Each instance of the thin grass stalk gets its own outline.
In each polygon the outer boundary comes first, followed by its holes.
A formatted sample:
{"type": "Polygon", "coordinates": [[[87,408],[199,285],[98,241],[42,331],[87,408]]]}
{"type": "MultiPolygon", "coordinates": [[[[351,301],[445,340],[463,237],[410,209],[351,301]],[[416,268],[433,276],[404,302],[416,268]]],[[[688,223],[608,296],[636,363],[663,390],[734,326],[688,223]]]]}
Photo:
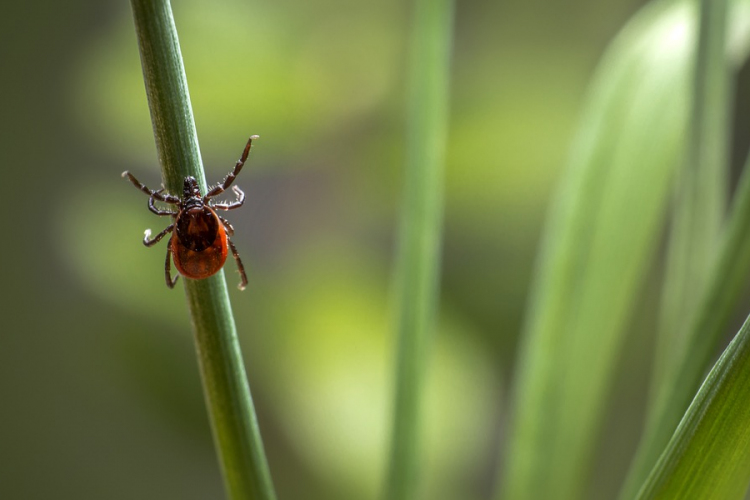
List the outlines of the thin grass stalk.
{"type": "MultiPolygon", "coordinates": [[[[234,500],[274,500],[275,496],[242,359],[223,270],[210,278],[202,280],[183,280],[193,327],[203,386],[215,443],[228,496],[234,500]]],[[[197,179],[204,193],[206,185],[185,73],[169,0],[131,0],[147,94],[164,184],[169,192],[180,194],[184,178],[189,175],[197,179]]]]}
{"type": "Polygon", "coordinates": [[[390,464],[385,491],[387,500],[410,500],[418,498],[420,465],[423,461],[420,455],[424,383],[434,331],[436,305],[438,294],[443,205],[443,177],[449,113],[449,64],[452,34],[453,0],[416,0],[411,38],[410,70],[408,92],[407,153],[395,279],[397,297],[396,328],[398,337],[395,398],[390,464]]]}

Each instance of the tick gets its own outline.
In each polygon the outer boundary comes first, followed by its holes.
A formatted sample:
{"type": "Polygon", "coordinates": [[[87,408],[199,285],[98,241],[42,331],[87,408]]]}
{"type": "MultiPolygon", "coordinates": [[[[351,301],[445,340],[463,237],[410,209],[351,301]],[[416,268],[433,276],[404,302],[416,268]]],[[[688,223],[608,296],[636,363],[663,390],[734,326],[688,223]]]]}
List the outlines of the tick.
{"type": "Polygon", "coordinates": [[[127,171],[122,173],[134,186],[149,196],[148,207],[151,212],[159,216],[171,216],[173,223],[151,239],[151,230],[147,228],[143,241],[145,246],[150,247],[156,244],[168,234],[172,232],[168,245],[165,266],[165,276],[167,287],[173,288],[179,276],[171,277],[170,257],[179,273],[188,278],[197,280],[210,277],[223,267],[230,249],[238,267],[241,278],[239,289],[244,290],[248,282],[244,267],[235,246],[229,237],[234,235],[234,228],[227,220],[217,214],[216,210],[231,210],[241,207],[246,199],[243,191],[237,186],[232,186],[232,190],[236,196],[236,201],[216,203],[211,199],[221,194],[230,187],[246,162],[253,140],[260,136],[253,135],[249,139],[240,159],[236,163],[234,168],[221,183],[209,189],[205,195],[201,195],[200,189],[195,178],[191,176],[184,178],[182,197],[163,193],[165,189],[153,190],[148,188],[127,171]],[[175,210],[165,210],[155,206],[155,200],[174,206],[175,210]]]}

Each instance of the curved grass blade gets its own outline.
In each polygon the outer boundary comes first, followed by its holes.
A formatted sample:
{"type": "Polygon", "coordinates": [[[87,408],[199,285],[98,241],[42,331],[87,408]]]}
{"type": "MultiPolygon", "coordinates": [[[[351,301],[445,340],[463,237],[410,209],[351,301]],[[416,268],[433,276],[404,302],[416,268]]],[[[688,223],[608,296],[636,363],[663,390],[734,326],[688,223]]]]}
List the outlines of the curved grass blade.
{"type": "Polygon", "coordinates": [[[711,264],[715,258],[728,193],[729,81],[730,74],[726,49],[727,0],[702,0],[698,12],[698,2],[692,2],[699,20],[699,29],[693,76],[689,138],[684,165],[677,177],[677,193],[673,209],[665,283],[663,291],[659,335],[660,342],[656,370],[655,385],[659,385],[676,348],[684,347],[678,332],[684,332],[705,288],[711,264]]]}
{"type": "Polygon", "coordinates": [[[646,7],[628,24],[609,47],[596,74],[562,183],[549,215],[522,339],[522,348],[515,378],[513,419],[498,496],[509,500],[581,499],[599,426],[602,420],[619,348],[623,343],[626,326],[655,251],[670,194],[670,182],[682,150],[686,123],[691,29],[685,6],[674,2],[657,2],[646,7]]]}
{"type": "MultiPolygon", "coordinates": [[[[665,300],[663,306],[668,320],[660,325],[659,349],[652,394],[643,435],[620,496],[624,500],[633,498],[666,445],[699,386],[720,343],[733,309],[743,290],[744,278],[750,268],[750,237],[746,229],[750,215],[750,186],[749,163],[746,168],[728,218],[718,237],[704,224],[706,217],[697,207],[704,206],[699,193],[683,197],[684,206],[677,214],[695,218],[696,229],[703,225],[705,230],[683,235],[685,239],[673,238],[674,254],[684,257],[699,248],[704,255],[681,260],[683,265],[677,276],[667,275],[665,297],[676,296],[678,300],[665,300]],[[716,257],[710,259],[706,241],[715,246],[716,257]]],[[[693,183],[692,192],[711,186],[700,181],[699,175],[722,175],[720,171],[700,174],[698,170],[726,170],[730,77],[733,64],[746,57],[748,49],[747,36],[738,44],[736,33],[746,32],[750,21],[750,3],[743,1],[729,2],[730,16],[720,1],[709,1],[704,3],[701,40],[698,52],[691,146],[685,175],[688,179],[683,188],[693,183]]]]}
{"type": "Polygon", "coordinates": [[[711,498],[730,500],[744,498],[750,484],[750,392],[750,317],[724,352],[704,382],[639,495],[639,500],[660,499],[711,498]]]}

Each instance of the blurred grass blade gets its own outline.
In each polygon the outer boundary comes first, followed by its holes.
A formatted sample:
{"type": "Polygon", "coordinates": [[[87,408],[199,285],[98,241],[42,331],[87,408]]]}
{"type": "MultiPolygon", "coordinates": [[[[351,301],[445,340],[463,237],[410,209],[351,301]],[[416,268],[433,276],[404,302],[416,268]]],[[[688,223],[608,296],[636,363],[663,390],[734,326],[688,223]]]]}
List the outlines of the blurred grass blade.
{"type": "Polygon", "coordinates": [[[421,412],[427,363],[434,329],[434,314],[438,293],[442,215],[443,170],[447,137],[449,88],[449,64],[452,34],[453,0],[415,0],[409,67],[407,151],[404,192],[402,204],[396,274],[397,310],[396,314],[398,343],[395,402],[390,464],[385,492],[387,500],[407,500],[418,498],[418,472],[423,461],[419,452],[421,444],[421,412]]]}
{"type": "Polygon", "coordinates": [[[652,395],[643,436],[621,495],[622,500],[633,498],[666,445],[701,381],[717,348],[734,306],[742,290],[742,284],[737,278],[747,275],[740,272],[750,266],[750,254],[745,251],[750,197],[750,176],[744,175],[727,225],[717,238],[713,221],[709,225],[706,219],[715,219],[719,201],[715,183],[706,178],[726,176],[728,150],[730,95],[730,58],[727,52],[727,34],[748,27],[747,3],[733,2],[732,16],[727,16],[727,5],[722,1],[702,2],[699,40],[697,55],[690,144],[677,205],[664,293],[663,310],[652,395]],[[713,252],[707,245],[716,246],[713,252]]]}
{"type": "Polygon", "coordinates": [[[561,500],[581,498],[615,365],[629,318],[652,258],[662,227],[673,173],[682,152],[687,112],[691,30],[689,10],[684,3],[658,2],[647,6],[628,24],[609,47],[596,74],[561,185],[548,217],[523,335],[514,388],[514,412],[497,496],[508,500],[557,499],[561,500]]]}
{"type": "Polygon", "coordinates": [[[722,236],[720,255],[712,269],[710,281],[690,332],[691,346],[680,359],[680,364],[673,379],[673,386],[656,400],[652,410],[630,473],[620,497],[624,499],[634,498],[649,472],[664,449],[690,401],[697,389],[731,318],[733,309],[747,284],[747,277],[750,273],[750,233],[747,229],[750,225],[750,157],[748,157],[726,228],[722,236]]]}
{"type": "MultiPolygon", "coordinates": [[[[204,390],[216,446],[229,498],[236,500],[274,500],[275,496],[246,377],[223,271],[205,280],[183,280],[194,330],[204,390]]],[[[183,179],[189,175],[198,179],[202,192],[206,186],[184,68],[169,0],[131,0],[147,94],[163,178],[169,192],[181,194],[183,179]]]]}
{"type": "Polygon", "coordinates": [[[727,500],[744,498],[750,482],[750,389],[750,320],[749,318],[709,374],[643,488],[638,499],[660,499],[713,498],[727,500]]]}
{"type": "Polygon", "coordinates": [[[676,200],[674,204],[666,272],[662,298],[655,383],[661,385],[663,374],[677,350],[684,347],[677,332],[685,332],[705,288],[708,272],[715,256],[728,193],[729,82],[728,59],[725,54],[726,38],[727,0],[703,0],[691,3],[697,11],[700,2],[697,51],[694,64],[689,135],[684,165],[678,176],[676,200]]]}

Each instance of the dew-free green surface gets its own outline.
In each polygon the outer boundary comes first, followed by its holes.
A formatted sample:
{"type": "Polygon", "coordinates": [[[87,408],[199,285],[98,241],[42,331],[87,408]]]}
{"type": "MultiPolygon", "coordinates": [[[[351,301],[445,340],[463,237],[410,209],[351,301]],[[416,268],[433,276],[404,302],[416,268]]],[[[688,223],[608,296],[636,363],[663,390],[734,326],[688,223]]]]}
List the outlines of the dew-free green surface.
{"type": "MultiPolygon", "coordinates": [[[[744,219],[743,215],[733,213],[727,230],[724,223],[728,188],[728,148],[729,112],[731,108],[730,79],[733,69],[727,48],[728,32],[728,2],[712,1],[693,4],[698,33],[692,70],[690,125],[684,165],[677,177],[666,269],[661,305],[659,330],[650,403],[645,430],[620,498],[633,498],[662,451],[698,386],[719,343],[719,335],[727,327],[728,313],[736,303],[740,288],[736,287],[729,275],[731,266],[739,270],[746,258],[739,253],[735,224],[744,219]]],[[[739,9],[734,8],[732,20],[735,26],[743,24],[739,9]]],[[[735,208],[746,210],[735,202],[735,208]]]]}
{"type": "MultiPolygon", "coordinates": [[[[206,402],[228,497],[234,500],[276,499],[266,459],[241,354],[223,271],[207,279],[189,280],[182,278],[192,322],[206,402]]],[[[198,180],[202,193],[207,190],[178,39],[169,1],[133,0],[132,4],[146,88],[160,163],[166,187],[170,193],[180,193],[184,177],[192,176],[198,180]]]]}
{"type": "MultiPolygon", "coordinates": [[[[580,498],[587,482],[596,438],[610,394],[609,389],[629,318],[654,255],[675,182],[685,154],[692,156],[687,179],[679,181],[683,191],[668,266],[664,322],[671,329],[689,330],[688,345],[684,350],[674,330],[666,336],[660,351],[681,371],[657,371],[657,382],[665,376],[670,382],[651,411],[657,414],[660,435],[654,439],[654,429],[649,427],[622,498],[632,498],[651,466],[643,455],[650,452],[653,461],[664,447],[706,369],[740,288],[728,273],[735,262],[738,273],[745,267],[741,234],[742,213],[732,214],[730,231],[720,237],[726,193],[726,170],[728,74],[714,75],[728,70],[723,42],[700,42],[704,63],[694,67],[698,27],[698,12],[690,2],[667,1],[648,4],[622,31],[606,52],[593,85],[563,182],[549,217],[523,336],[506,461],[499,488],[500,497],[509,499],[580,498]],[[700,321],[679,310],[701,310],[700,321]],[[724,239],[720,260],[714,261],[714,253],[724,239]]],[[[744,57],[748,42],[743,34],[747,4],[733,1],[729,19],[727,53],[736,61],[744,57]]],[[[724,27],[711,21],[716,36],[723,39],[724,27]]],[[[720,5],[712,20],[722,16],[720,5]]],[[[737,205],[745,203],[743,189],[737,205]]]]}
{"type": "Polygon", "coordinates": [[[658,3],[643,9],[620,33],[605,54],[593,81],[562,182],[548,216],[527,314],[516,375],[514,407],[497,498],[516,500],[581,498],[599,428],[604,415],[611,382],[628,321],[650,265],[662,227],[673,174],[680,156],[686,121],[686,82],[690,35],[688,14],[682,4],[658,3]]]}
{"type": "MultiPolygon", "coordinates": [[[[147,249],[141,243],[144,228],[161,229],[163,220],[146,210],[146,197],[118,176],[126,168],[154,188],[161,182],[129,2],[39,1],[32,17],[25,3],[7,3],[0,33],[8,54],[3,80],[2,163],[6,180],[2,282],[3,331],[0,337],[0,393],[3,398],[0,498],[112,499],[223,498],[223,486],[204,403],[182,288],[167,290],[162,273],[166,241],[147,249]]],[[[381,494],[391,410],[393,348],[387,311],[396,213],[402,185],[404,90],[410,3],[287,0],[263,4],[234,0],[217,3],[183,0],[173,3],[208,182],[216,182],[231,168],[249,133],[262,135],[237,183],[248,195],[246,206],[229,214],[252,285],[238,292],[235,267],[227,267],[228,288],[278,497],[318,500],[372,499],[381,494]]],[[[609,41],[644,2],[640,0],[572,0],[564,2],[474,2],[457,7],[452,80],[451,120],[446,170],[446,217],[440,316],[454,326],[439,330],[434,376],[429,377],[441,406],[424,411],[436,444],[423,463],[431,500],[486,500],[498,454],[498,436],[507,441],[509,413],[500,381],[512,379],[517,340],[543,215],[558,179],[592,73],[609,41]]],[[[615,498],[641,427],[663,260],[659,258],[649,273],[614,390],[582,500],[615,498]]],[[[741,85],[735,114],[740,130],[746,130],[747,85],[741,85]]],[[[739,132],[734,168],[739,169],[748,138],[739,132]]],[[[747,274],[730,268],[730,280],[744,286],[747,274]]],[[[737,319],[748,310],[744,300],[730,316],[737,319]]]]}
{"type": "Polygon", "coordinates": [[[638,500],[662,499],[666,500],[715,498],[725,500],[744,499],[750,483],[750,390],[750,321],[746,321],[737,335],[724,352],[707,377],[661,457],[638,496],[638,500]]]}
{"type": "Polygon", "coordinates": [[[448,136],[450,59],[453,23],[453,0],[415,0],[414,5],[409,64],[409,81],[407,95],[407,123],[406,154],[397,259],[394,280],[396,294],[395,331],[398,338],[394,412],[390,459],[383,500],[407,500],[420,497],[422,478],[420,472],[425,459],[422,443],[423,439],[425,379],[430,362],[436,324],[435,315],[439,298],[443,215],[443,180],[448,136]]]}

